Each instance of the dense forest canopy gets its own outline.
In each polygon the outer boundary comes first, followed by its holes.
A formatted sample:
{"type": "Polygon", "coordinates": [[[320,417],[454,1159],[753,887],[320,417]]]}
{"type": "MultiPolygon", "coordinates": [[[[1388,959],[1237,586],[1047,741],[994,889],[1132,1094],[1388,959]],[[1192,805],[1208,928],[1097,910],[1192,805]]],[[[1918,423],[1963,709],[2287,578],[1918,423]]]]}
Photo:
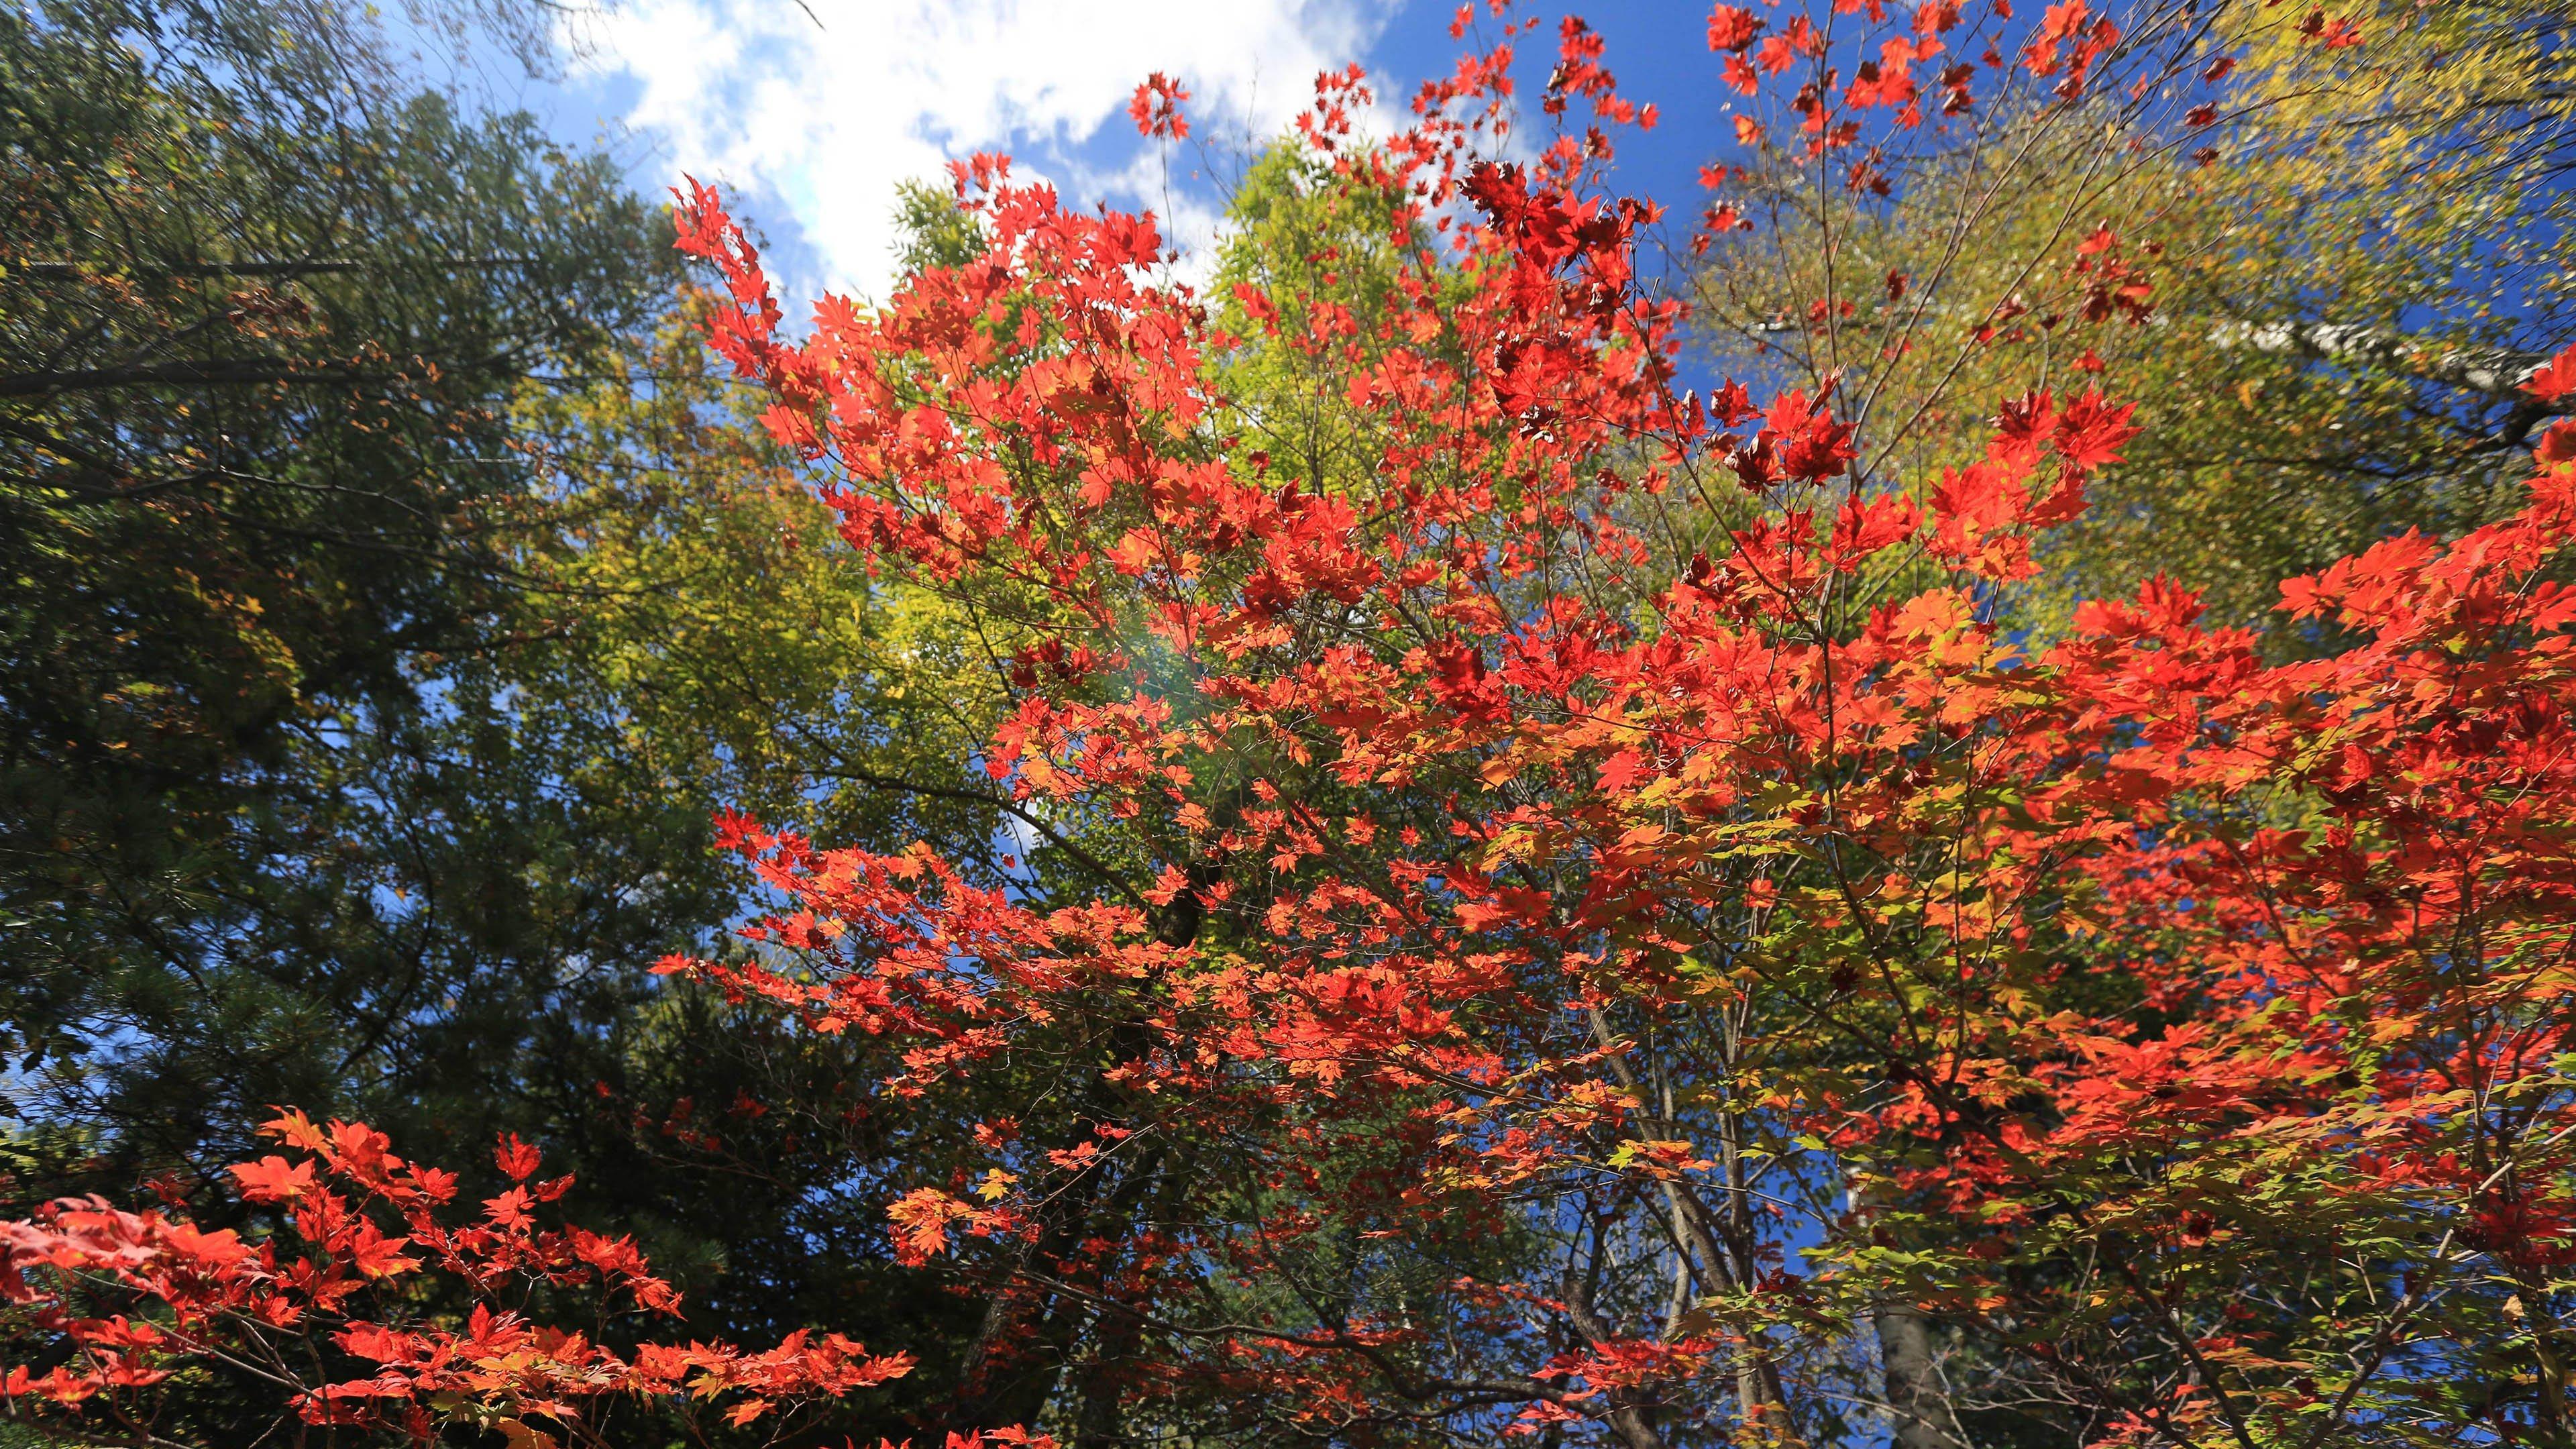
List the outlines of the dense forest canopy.
{"type": "MultiPolygon", "coordinates": [[[[1501,4],[1460,12],[1457,68],[1399,97],[1354,66],[1240,165],[1213,253],[1179,268],[1161,227],[974,158],[885,199],[907,241],[884,300],[782,298],[718,190],[638,197],[605,157],[421,78],[372,12],[315,0],[0,5],[0,559],[1,1442],[204,1449],[276,1442],[1545,1445],[2569,1445],[2576,1264],[2576,593],[2576,295],[2567,221],[2576,75],[2564,7],[2539,0],[1723,2],[1636,37],[1501,4]],[[1625,195],[1617,155],[1659,117],[1614,78],[1620,47],[1687,43],[1729,109],[1692,196],[1625,195]]],[[[411,17],[535,59],[551,22],[505,3],[411,17]]],[[[1154,145],[1192,144],[1189,78],[1146,74],[1132,116],[1154,145]]]]}

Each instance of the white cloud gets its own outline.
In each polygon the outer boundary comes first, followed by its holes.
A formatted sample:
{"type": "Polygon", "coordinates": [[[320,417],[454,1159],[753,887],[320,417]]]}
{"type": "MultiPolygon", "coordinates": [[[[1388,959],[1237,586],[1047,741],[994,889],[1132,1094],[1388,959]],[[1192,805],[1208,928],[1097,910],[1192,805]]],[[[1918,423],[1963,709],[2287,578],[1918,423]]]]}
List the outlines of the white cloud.
{"type": "Polygon", "coordinates": [[[989,149],[1012,153],[1019,173],[1055,177],[1073,198],[1149,206],[1168,215],[1183,237],[1203,239],[1212,213],[1207,195],[1163,194],[1161,169],[1129,128],[1126,102],[1148,71],[1169,72],[1193,89],[1192,117],[1270,133],[1311,100],[1313,76],[1362,56],[1399,0],[812,0],[812,19],[795,0],[622,0],[576,37],[594,74],[635,88],[626,122],[657,137],[672,171],[759,189],[783,202],[791,217],[763,217],[773,231],[792,220],[816,253],[826,284],[881,296],[891,271],[893,186],[905,178],[944,178],[946,160],[989,149]]]}

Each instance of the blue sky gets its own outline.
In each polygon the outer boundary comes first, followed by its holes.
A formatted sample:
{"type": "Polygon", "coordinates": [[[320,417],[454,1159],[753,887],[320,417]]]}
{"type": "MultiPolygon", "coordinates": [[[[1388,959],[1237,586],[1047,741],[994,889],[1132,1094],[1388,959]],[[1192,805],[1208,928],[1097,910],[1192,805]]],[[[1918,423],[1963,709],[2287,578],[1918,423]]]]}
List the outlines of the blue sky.
{"type": "MultiPolygon", "coordinates": [[[[800,0],[617,0],[612,9],[571,21],[574,58],[560,82],[513,85],[499,100],[537,110],[566,141],[608,140],[640,189],[659,192],[686,171],[725,185],[766,238],[788,286],[880,293],[887,276],[893,186],[906,177],[939,176],[948,157],[1000,149],[1077,200],[1159,211],[1184,243],[1203,246],[1222,200],[1223,178],[1249,136],[1271,134],[1310,97],[1314,73],[1358,59],[1374,73],[1390,120],[1419,80],[1448,70],[1457,48],[1447,33],[1455,6],[1442,0],[800,0]],[[1189,106],[1202,140],[1165,157],[1137,137],[1124,111],[1132,87],[1155,69],[1177,75],[1197,93],[1189,106]]],[[[1608,61],[1631,96],[1660,106],[1664,124],[1623,148],[1620,188],[1687,205],[1697,166],[1717,149],[1724,92],[1701,38],[1706,5],[1624,0],[1578,8],[1609,39],[1608,61]]],[[[1523,45],[1527,95],[1552,61],[1557,8],[1524,7],[1549,23],[1523,45]]]]}

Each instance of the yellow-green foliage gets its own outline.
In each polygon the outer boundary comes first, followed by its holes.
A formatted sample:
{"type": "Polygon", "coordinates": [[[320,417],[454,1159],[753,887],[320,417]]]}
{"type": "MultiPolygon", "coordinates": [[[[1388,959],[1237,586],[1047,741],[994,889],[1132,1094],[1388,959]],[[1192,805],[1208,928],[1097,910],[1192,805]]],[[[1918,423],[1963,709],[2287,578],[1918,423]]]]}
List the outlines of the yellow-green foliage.
{"type": "Polygon", "coordinates": [[[2329,50],[2299,29],[2308,7],[2222,4],[2163,88],[2146,95],[2007,103],[1950,136],[1884,199],[1852,196],[1789,159],[1757,166],[1732,195],[1756,228],[1713,250],[1695,275],[1706,339],[1723,364],[1809,385],[1839,371],[1847,408],[1866,404],[1872,482],[1918,484],[1975,451],[1999,400],[2035,387],[2103,389],[2137,404],[2146,433],[2096,489],[2091,513],[2056,539],[2047,596],[2029,602],[2043,625],[2077,594],[2123,592],[2158,571],[2207,591],[2213,613],[2232,622],[2269,623],[2274,583],[2407,526],[2453,535],[2510,507],[2532,414],[2517,409],[2512,383],[2576,333],[2576,249],[2565,179],[2576,158],[2576,68],[2565,7],[2546,0],[2386,0],[2341,8],[2366,39],[2329,50]],[[2236,69],[2214,88],[2199,79],[2222,56],[2236,69]]]}
{"type": "Polygon", "coordinates": [[[894,849],[926,837],[968,854],[995,837],[997,793],[973,761],[1005,703],[1002,664],[960,604],[874,579],[791,460],[766,439],[740,386],[720,378],[698,338],[699,308],[685,305],[621,368],[576,391],[529,389],[520,416],[560,492],[559,525],[530,547],[529,634],[557,659],[523,663],[529,707],[600,711],[618,720],[622,745],[650,776],[776,824],[803,824],[825,840],[894,849]]]}

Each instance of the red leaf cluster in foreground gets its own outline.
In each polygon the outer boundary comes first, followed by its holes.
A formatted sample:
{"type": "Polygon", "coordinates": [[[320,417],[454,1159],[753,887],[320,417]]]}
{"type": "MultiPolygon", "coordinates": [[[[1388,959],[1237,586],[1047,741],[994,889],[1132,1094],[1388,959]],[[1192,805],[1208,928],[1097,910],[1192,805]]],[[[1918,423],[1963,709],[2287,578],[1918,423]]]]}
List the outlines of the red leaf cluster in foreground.
{"type": "Polygon", "coordinates": [[[385,1136],[357,1123],[316,1124],[291,1111],[262,1128],[298,1156],[273,1155],[231,1169],[244,1202],[276,1210],[286,1230],[259,1243],[155,1212],[125,1212],[97,1199],[59,1201],[34,1220],[0,1226],[0,1298],[30,1308],[37,1327],[68,1339],[73,1355],[42,1375],[11,1367],[4,1393],[68,1406],[157,1384],[190,1358],[224,1359],[276,1383],[308,1424],[395,1427],[424,1440],[459,1401],[524,1415],[577,1420],[588,1403],[615,1396],[729,1398],[728,1420],[747,1424],[783,1399],[844,1394],[903,1376],[912,1367],[905,1355],[875,1356],[843,1337],[796,1334],[763,1353],[712,1343],[642,1344],[621,1355],[582,1333],[537,1324],[494,1304],[520,1288],[589,1289],[606,1302],[657,1315],[675,1315],[679,1299],[629,1240],[537,1223],[536,1209],[563,1196],[572,1179],[535,1180],[538,1152],[513,1138],[496,1150],[496,1163],[513,1184],[471,1216],[449,1216],[456,1176],[393,1156],[385,1136]],[[372,1318],[360,1305],[418,1275],[445,1276],[474,1301],[460,1333],[402,1317],[372,1318]],[[79,1317],[73,1305],[100,1293],[138,1298],[155,1317],[79,1317]],[[315,1376],[315,1351],[325,1342],[348,1367],[345,1374],[315,1376]]]}

